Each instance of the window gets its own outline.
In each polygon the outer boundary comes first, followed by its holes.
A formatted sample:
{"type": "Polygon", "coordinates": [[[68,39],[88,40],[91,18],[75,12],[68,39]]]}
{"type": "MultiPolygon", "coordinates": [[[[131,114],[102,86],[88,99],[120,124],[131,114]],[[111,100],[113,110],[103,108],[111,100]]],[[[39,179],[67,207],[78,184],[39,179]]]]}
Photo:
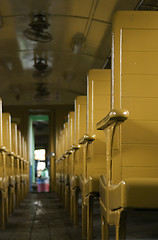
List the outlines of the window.
{"type": "Polygon", "coordinates": [[[45,161],[46,159],[46,150],[44,149],[38,149],[34,151],[34,159],[36,160],[45,161]]]}

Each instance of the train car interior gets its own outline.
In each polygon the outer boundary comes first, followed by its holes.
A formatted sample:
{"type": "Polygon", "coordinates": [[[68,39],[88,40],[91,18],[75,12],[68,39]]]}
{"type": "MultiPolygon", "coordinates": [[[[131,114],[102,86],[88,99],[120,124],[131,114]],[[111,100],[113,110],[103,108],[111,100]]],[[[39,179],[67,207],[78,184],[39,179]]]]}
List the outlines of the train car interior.
{"type": "Polygon", "coordinates": [[[158,240],[158,121],[158,66],[158,0],[27,0],[0,0],[0,155],[0,239],[5,240],[79,240],[83,239],[90,240],[158,240]]]}

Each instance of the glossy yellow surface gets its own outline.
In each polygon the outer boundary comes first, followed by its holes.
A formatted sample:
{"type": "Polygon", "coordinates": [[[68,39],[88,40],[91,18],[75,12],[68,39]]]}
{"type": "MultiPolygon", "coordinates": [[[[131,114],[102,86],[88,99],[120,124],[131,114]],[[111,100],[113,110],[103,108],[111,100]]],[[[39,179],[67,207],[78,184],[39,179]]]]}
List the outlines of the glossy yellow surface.
{"type": "Polygon", "coordinates": [[[27,143],[25,138],[24,140],[24,183],[25,187],[24,196],[25,197],[29,191],[29,162],[27,154],[28,149],[27,148],[27,143]]]}
{"type": "Polygon", "coordinates": [[[154,90],[158,87],[156,79],[158,73],[156,63],[156,57],[157,47],[156,40],[158,37],[158,15],[154,12],[118,12],[115,16],[113,21],[112,42],[113,40],[112,49],[112,109],[127,109],[129,114],[126,121],[121,123],[116,113],[112,121],[106,117],[107,122],[103,121],[99,124],[105,132],[106,140],[106,159],[105,157],[106,170],[105,174],[100,179],[100,194],[102,225],[102,239],[108,239],[108,224],[115,225],[116,231],[116,239],[125,239],[125,235],[124,210],[130,208],[158,208],[158,195],[156,190],[158,186],[158,165],[156,160],[158,155],[157,140],[158,130],[157,125],[158,117],[156,109],[158,102],[158,92],[154,90]],[[153,44],[147,44],[152,36],[153,44]]]}
{"type": "MultiPolygon", "coordinates": [[[[7,166],[7,153],[3,143],[3,137],[5,133],[4,133],[7,128],[8,118],[5,116],[2,117],[2,103],[1,101],[0,114],[1,120],[0,118],[1,126],[1,142],[0,157],[0,228],[2,229],[4,228],[8,218],[8,193],[9,179],[8,174],[10,169],[9,168],[9,163],[7,166]],[[5,119],[6,117],[7,121],[5,123],[5,119]],[[3,123],[4,125],[4,130],[3,127],[3,123]]],[[[10,158],[8,162],[10,163],[10,158]]],[[[7,139],[7,136],[4,138],[7,139]]]]}
{"type": "Polygon", "coordinates": [[[87,109],[87,96],[78,96],[75,101],[75,130],[74,137],[75,135],[74,141],[74,145],[79,148],[76,152],[75,150],[74,162],[75,166],[74,171],[74,176],[79,176],[82,174],[83,170],[83,154],[82,145],[79,145],[79,139],[85,134],[86,130],[87,109]]]}
{"type": "Polygon", "coordinates": [[[21,191],[20,176],[20,166],[21,150],[21,131],[19,130],[17,130],[17,152],[18,154],[16,160],[15,167],[16,183],[16,207],[18,207],[20,203],[21,199],[21,191]]]}
{"type": "Polygon", "coordinates": [[[74,129],[74,143],[72,146],[72,153],[73,171],[71,176],[70,185],[70,210],[71,208],[70,215],[74,223],[74,227],[78,225],[78,201],[79,181],[79,176],[82,174],[83,170],[83,152],[82,145],[79,145],[78,141],[86,131],[86,123],[87,97],[85,96],[78,96],[75,101],[74,105],[75,109],[74,129]]]}
{"type": "Polygon", "coordinates": [[[72,146],[74,143],[74,121],[75,115],[74,111],[70,111],[68,115],[68,122],[67,143],[66,161],[66,170],[65,179],[66,183],[65,190],[66,208],[68,211],[69,213],[70,209],[70,180],[72,177],[74,169],[74,164],[72,154],[72,146]]]}
{"type": "Polygon", "coordinates": [[[68,212],[69,211],[69,207],[70,203],[69,198],[69,191],[67,191],[67,189],[69,186],[69,155],[71,154],[71,150],[69,149],[68,134],[68,123],[67,121],[64,125],[65,135],[65,146],[64,151],[65,157],[64,162],[65,162],[64,166],[65,172],[64,176],[65,188],[65,193],[64,191],[65,197],[65,208],[68,212]]]}
{"type": "Polygon", "coordinates": [[[24,136],[21,135],[21,151],[20,166],[20,176],[21,192],[21,202],[24,198],[25,192],[25,186],[24,171],[24,167],[25,151],[25,147],[24,136]]]}
{"type": "Polygon", "coordinates": [[[11,131],[12,145],[12,151],[15,156],[19,155],[18,154],[17,143],[17,124],[13,123],[11,123],[11,131]]]}
{"type": "Polygon", "coordinates": [[[61,200],[62,202],[64,197],[63,186],[63,181],[64,177],[63,172],[64,171],[63,166],[63,156],[62,158],[63,154],[63,130],[61,130],[60,133],[59,137],[60,141],[59,152],[60,156],[59,154],[60,157],[59,160],[59,177],[58,188],[59,196],[61,200]]]}
{"type": "Polygon", "coordinates": [[[83,166],[82,177],[80,177],[80,183],[82,194],[82,231],[83,237],[87,237],[88,240],[92,239],[93,224],[92,215],[93,197],[99,193],[99,176],[105,172],[105,138],[103,132],[98,132],[96,129],[96,123],[101,119],[99,118],[104,117],[105,113],[108,113],[110,108],[111,86],[111,70],[103,70],[99,69],[97,70],[90,70],[88,74],[87,87],[87,127],[86,132],[80,140],[79,142],[83,147],[83,166]]]}
{"type": "Polygon", "coordinates": [[[65,201],[65,154],[64,156],[65,150],[65,128],[63,128],[61,138],[61,154],[62,152],[61,158],[61,162],[60,160],[61,164],[61,199],[64,205],[65,201]]]}
{"type": "Polygon", "coordinates": [[[11,214],[11,212],[13,208],[13,199],[15,194],[15,190],[14,186],[12,189],[12,179],[13,181],[12,171],[13,157],[11,153],[12,149],[11,134],[11,115],[8,113],[2,113],[2,117],[3,135],[3,142],[5,149],[5,158],[4,167],[5,191],[8,192],[8,214],[11,214]]]}
{"type": "Polygon", "coordinates": [[[8,113],[2,113],[2,117],[3,131],[3,143],[5,147],[5,150],[10,153],[11,153],[12,148],[11,143],[11,115],[8,113]]]}
{"type": "MultiPolygon", "coordinates": [[[[20,131],[17,131],[17,126],[15,123],[11,123],[11,115],[8,113],[2,113],[2,108],[0,108],[0,129],[2,130],[0,134],[1,143],[0,152],[0,192],[1,192],[0,197],[0,228],[4,229],[8,216],[8,215],[12,214],[15,207],[15,202],[17,207],[18,206],[21,199],[19,195],[23,193],[20,188],[19,162],[19,159],[21,159],[25,157],[25,150],[23,147],[23,151],[21,151],[21,146],[17,144],[19,143],[18,140],[20,140],[21,142],[21,135],[20,131]]],[[[23,145],[24,146],[24,138],[22,141],[23,145]]],[[[29,173],[30,172],[27,172],[27,178],[29,173]]],[[[23,175],[24,173],[24,166],[23,169],[23,175]]]]}

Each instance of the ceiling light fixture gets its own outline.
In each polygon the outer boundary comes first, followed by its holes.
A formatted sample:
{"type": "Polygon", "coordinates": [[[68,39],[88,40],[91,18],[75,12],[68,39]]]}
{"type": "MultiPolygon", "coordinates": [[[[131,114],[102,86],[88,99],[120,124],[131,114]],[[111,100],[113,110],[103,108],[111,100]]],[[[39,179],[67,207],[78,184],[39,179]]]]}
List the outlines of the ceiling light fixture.
{"type": "Polygon", "coordinates": [[[81,51],[82,46],[85,41],[84,35],[81,33],[77,33],[73,36],[72,43],[72,49],[74,54],[79,54],[81,51]]]}
{"type": "Polygon", "coordinates": [[[52,69],[52,67],[47,64],[47,59],[46,55],[45,58],[43,58],[37,55],[35,55],[34,60],[34,65],[33,65],[35,69],[34,73],[33,74],[34,77],[44,77],[51,73],[52,69]]]}
{"type": "Polygon", "coordinates": [[[51,25],[48,22],[48,14],[44,13],[34,13],[30,14],[31,19],[31,23],[29,24],[29,28],[24,31],[24,36],[31,40],[44,43],[50,42],[52,39],[52,35],[49,33],[45,31],[51,25]]]}

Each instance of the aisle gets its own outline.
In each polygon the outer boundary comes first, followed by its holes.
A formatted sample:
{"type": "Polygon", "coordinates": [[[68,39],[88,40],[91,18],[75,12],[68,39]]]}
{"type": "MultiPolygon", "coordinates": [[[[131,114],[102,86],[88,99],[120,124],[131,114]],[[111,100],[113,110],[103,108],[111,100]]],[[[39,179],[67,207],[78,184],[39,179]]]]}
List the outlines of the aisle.
{"type": "Polygon", "coordinates": [[[13,216],[9,217],[8,223],[5,230],[0,230],[0,239],[3,240],[62,240],[71,240],[69,239],[81,240],[81,228],[77,229],[74,229],[71,222],[69,217],[63,207],[54,193],[39,193],[41,194],[34,193],[30,193],[21,205],[19,209],[16,209],[13,216]]]}
{"type": "MultiPolygon", "coordinates": [[[[81,240],[81,227],[77,228],[73,228],[73,226],[68,215],[59,200],[55,193],[30,193],[21,205],[20,208],[15,210],[13,216],[9,217],[8,223],[5,229],[0,231],[0,240],[81,240]]],[[[127,235],[126,240],[158,240],[158,210],[149,211],[135,210],[131,210],[128,212],[127,225],[127,235]]],[[[101,240],[100,229],[99,202],[95,202],[94,219],[94,240],[101,240]]],[[[109,230],[110,234],[110,240],[114,240],[114,228],[111,226],[109,230]]],[[[81,211],[80,213],[80,224],[81,222],[81,211]]]]}

